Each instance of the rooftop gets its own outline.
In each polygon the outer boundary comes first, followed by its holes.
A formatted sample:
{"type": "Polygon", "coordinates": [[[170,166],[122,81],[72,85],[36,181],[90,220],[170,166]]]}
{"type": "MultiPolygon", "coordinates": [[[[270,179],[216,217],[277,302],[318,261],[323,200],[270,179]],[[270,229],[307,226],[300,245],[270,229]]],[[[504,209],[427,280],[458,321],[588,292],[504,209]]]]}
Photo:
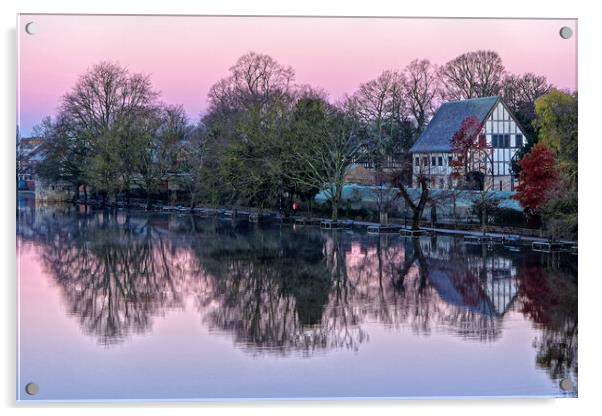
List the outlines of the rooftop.
{"type": "Polygon", "coordinates": [[[451,140],[453,136],[458,130],[462,122],[468,117],[473,116],[483,122],[487,116],[501,98],[498,96],[477,98],[444,102],[439,108],[425,130],[410,150],[410,152],[451,152],[451,140]]]}

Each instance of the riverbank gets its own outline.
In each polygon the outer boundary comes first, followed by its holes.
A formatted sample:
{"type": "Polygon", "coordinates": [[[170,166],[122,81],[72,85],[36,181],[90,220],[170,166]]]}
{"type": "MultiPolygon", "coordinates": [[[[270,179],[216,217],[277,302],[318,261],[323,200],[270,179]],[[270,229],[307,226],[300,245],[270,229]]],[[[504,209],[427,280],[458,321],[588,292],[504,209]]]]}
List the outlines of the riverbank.
{"type": "MultiPolygon", "coordinates": [[[[249,207],[213,207],[201,206],[192,208],[184,205],[153,204],[148,210],[146,202],[132,201],[128,204],[121,201],[103,208],[101,202],[92,200],[86,203],[82,201],[72,202],[77,205],[84,205],[97,209],[108,209],[171,213],[194,215],[206,218],[218,218],[257,223],[293,223],[299,226],[319,226],[326,229],[356,229],[377,234],[393,234],[406,233],[412,229],[406,224],[403,218],[392,218],[388,224],[382,224],[377,222],[345,218],[341,218],[334,226],[329,217],[312,214],[285,215],[275,211],[265,210],[260,213],[256,210],[249,207]]],[[[439,234],[463,237],[481,242],[511,242],[516,245],[521,243],[548,242],[547,238],[541,236],[540,230],[488,225],[485,233],[482,232],[479,224],[442,224],[438,223],[420,227],[420,234],[439,234]]],[[[557,240],[558,243],[577,247],[577,240],[557,240]]]]}

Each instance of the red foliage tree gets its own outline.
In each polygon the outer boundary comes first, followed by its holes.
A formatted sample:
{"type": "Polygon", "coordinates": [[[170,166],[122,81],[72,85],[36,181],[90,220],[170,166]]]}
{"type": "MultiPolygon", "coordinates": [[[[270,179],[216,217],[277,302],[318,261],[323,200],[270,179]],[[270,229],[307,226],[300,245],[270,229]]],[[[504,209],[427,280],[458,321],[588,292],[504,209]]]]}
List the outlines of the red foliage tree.
{"type": "Polygon", "coordinates": [[[532,214],[544,206],[550,199],[559,181],[560,176],[557,166],[554,152],[547,145],[538,142],[518,163],[521,169],[519,176],[520,185],[517,188],[517,193],[515,197],[521,204],[528,213],[532,214]]]}
{"type": "Polygon", "coordinates": [[[459,130],[452,136],[451,144],[454,155],[451,165],[454,175],[458,177],[462,176],[466,177],[469,171],[474,169],[474,163],[483,164],[484,154],[489,148],[487,143],[485,137],[480,135],[482,125],[478,118],[474,116],[468,116],[461,124],[459,130]]]}
{"type": "Polygon", "coordinates": [[[524,266],[519,269],[518,280],[519,281],[518,292],[521,299],[520,311],[525,314],[534,322],[538,324],[551,324],[554,309],[558,307],[560,303],[560,295],[557,288],[551,287],[550,281],[552,277],[540,267],[530,266],[524,266]]]}

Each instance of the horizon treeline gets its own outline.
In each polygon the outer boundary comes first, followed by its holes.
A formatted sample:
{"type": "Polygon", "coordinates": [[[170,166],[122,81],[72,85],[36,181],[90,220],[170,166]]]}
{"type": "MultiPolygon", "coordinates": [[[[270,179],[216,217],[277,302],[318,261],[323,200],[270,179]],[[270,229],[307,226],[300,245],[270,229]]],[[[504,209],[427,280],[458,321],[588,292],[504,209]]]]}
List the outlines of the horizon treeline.
{"type": "MultiPolygon", "coordinates": [[[[75,186],[77,199],[80,188],[110,204],[119,198],[146,196],[148,207],[165,193],[165,181],[177,185],[179,195],[193,207],[198,204],[251,206],[261,210],[289,205],[295,199],[310,202],[319,190],[327,191],[336,220],[345,175],[350,164],[357,160],[367,160],[378,169],[391,160],[407,160],[409,149],[420,135],[442,101],[501,95],[527,132],[526,152],[538,140],[535,105],[537,99],[555,90],[545,77],[531,73],[513,74],[506,71],[500,56],[494,51],[481,50],[462,54],[439,67],[425,59],[413,61],[399,70],[385,70],[375,78],[359,85],[356,91],[334,102],[330,101],[326,92],[314,86],[295,83],[295,69],[278,62],[268,55],[250,52],[240,57],[225,76],[209,88],[207,112],[196,122],[191,121],[181,105],[163,104],[148,75],[133,73],[116,63],[102,62],[90,68],[62,98],[56,116],[45,118],[35,129],[36,134],[45,138],[45,158],[39,168],[39,176],[48,181],[65,181],[75,186]]],[[[411,175],[406,164],[406,178],[411,175]]]]}

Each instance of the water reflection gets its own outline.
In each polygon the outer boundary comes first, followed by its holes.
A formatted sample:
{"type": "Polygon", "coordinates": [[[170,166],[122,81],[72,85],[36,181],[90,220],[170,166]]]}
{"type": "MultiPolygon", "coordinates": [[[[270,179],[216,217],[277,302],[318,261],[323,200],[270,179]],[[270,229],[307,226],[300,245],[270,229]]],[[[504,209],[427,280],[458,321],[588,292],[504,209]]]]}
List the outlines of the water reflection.
{"type": "Polygon", "coordinates": [[[519,312],[541,329],[533,343],[537,351],[537,364],[553,379],[577,375],[577,297],[576,262],[567,255],[560,259],[528,251],[514,252],[464,244],[461,240],[444,237],[410,239],[397,236],[371,236],[354,233],[321,232],[317,228],[281,226],[257,228],[244,223],[203,219],[187,215],[172,215],[94,212],[65,206],[32,207],[28,201],[19,206],[18,233],[21,240],[40,249],[42,264],[60,288],[68,312],[78,320],[83,331],[107,346],[125,341],[134,334],[151,333],[153,321],[171,309],[185,308],[191,298],[204,325],[213,331],[231,335],[236,345],[249,353],[309,356],[335,349],[359,350],[369,339],[368,325],[376,323],[398,331],[411,331],[420,337],[440,330],[473,342],[494,342],[502,336],[504,317],[509,310],[519,312]]]}
{"type": "Polygon", "coordinates": [[[525,259],[520,270],[519,289],[521,303],[520,310],[534,322],[541,327],[540,335],[534,341],[534,346],[537,350],[536,362],[537,366],[547,371],[552,379],[559,380],[565,377],[569,377],[576,383],[578,371],[577,361],[578,342],[577,295],[576,264],[571,262],[560,262],[556,259],[546,258],[543,262],[530,259],[525,259]],[[554,260],[555,266],[550,265],[550,260],[554,260]]]}

